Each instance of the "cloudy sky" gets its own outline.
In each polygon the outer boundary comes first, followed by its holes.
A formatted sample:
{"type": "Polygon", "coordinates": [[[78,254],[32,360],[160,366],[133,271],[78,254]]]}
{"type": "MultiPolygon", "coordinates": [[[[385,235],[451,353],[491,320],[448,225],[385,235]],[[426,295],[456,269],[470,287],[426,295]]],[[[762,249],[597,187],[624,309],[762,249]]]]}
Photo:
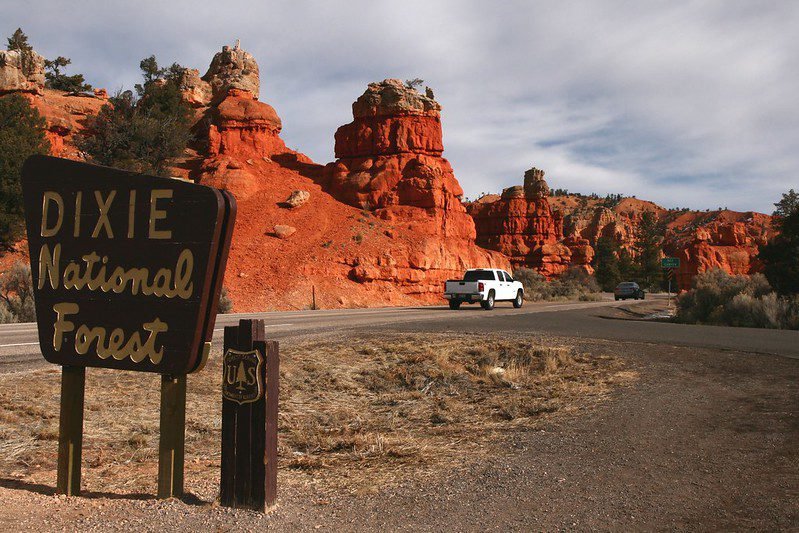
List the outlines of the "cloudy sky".
{"type": "Polygon", "coordinates": [[[706,1],[535,1],[269,1],[38,1],[2,1],[0,29],[7,36],[20,25],[38,52],[49,58],[62,55],[73,58],[70,73],[83,72],[90,83],[112,91],[138,82],[138,60],[154,53],[163,64],[176,62],[205,71],[214,52],[237,39],[257,58],[261,71],[261,99],[273,105],[283,119],[286,144],[322,163],[332,160],[334,129],[351,120],[351,104],[369,82],[386,78],[423,78],[443,106],[445,154],[469,197],[521,183],[524,170],[533,166],[545,169],[550,186],[586,193],[623,193],[653,200],[666,206],[772,211],[772,203],[790,188],[799,188],[799,2],[706,1]]]}

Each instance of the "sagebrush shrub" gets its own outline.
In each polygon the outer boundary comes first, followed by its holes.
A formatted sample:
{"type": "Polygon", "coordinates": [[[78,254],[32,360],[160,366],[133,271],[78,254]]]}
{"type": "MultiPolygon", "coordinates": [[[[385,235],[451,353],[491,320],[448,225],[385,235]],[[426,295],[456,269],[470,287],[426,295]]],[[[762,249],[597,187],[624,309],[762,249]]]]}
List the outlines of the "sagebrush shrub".
{"type": "Polygon", "coordinates": [[[19,322],[31,322],[36,320],[33,296],[33,287],[30,268],[26,263],[18,262],[0,276],[0,305],[3,309],[0,313],[0,323],[19,322]]]}
{"type": "Polygon", "coordinates": [[[514,279],[521,282],[524,287],[524,298],[531,301],[575,299],[586,300],[593,299],[595,294],[600,291],[599,285],[594,277],[579,268],[571,268],[565,271],[558,280],[548,281],[540,274],[533,269],[525,268],[519,268],[513,272],[514,279]]]}
{"type": "Polygon", "coordinates": [[[677,320],[686,323],[696,323],[746,327],[799,329],[799,298],[780,298],[773,290],[765,277],[761,274],[755,274],[751,276],[731,275],[720,269],[715,269],[696,276],[691,290],[680,296],[677,302],[678,309],[677,320]]]}

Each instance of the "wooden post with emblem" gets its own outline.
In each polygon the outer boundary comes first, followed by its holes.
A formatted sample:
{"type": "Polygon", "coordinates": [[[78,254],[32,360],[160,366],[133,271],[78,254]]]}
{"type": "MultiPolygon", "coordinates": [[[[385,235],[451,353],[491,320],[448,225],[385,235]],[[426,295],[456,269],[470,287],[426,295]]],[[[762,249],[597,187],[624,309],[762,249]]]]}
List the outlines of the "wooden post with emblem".
{"type": "Polygon", "coordinates": [[[229,507],[253,509],[261,511],[275,503],[277,478],[277,432],[279,349],[277,341],[265,341],[263,320],[241,320],[238,326],[225,327],[224,333],[221,468],[220,503],[229,507]]]}

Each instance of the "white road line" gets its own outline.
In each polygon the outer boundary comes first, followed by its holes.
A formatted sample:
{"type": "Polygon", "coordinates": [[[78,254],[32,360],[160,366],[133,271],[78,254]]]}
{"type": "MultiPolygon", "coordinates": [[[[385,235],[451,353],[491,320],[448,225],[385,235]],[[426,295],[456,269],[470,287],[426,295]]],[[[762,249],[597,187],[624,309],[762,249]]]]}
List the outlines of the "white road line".
{"type": "Polygon", "coordinates": [[[30,342],[28,343],[24,343],[6,344],[0,345],[0,348],[26,346],[37,345],[40,343],[38,342],[30,342]]]}
{"type": "MultiPolygon", "coordinates": [[[[282,324],[271,324],[265,325],[265,328],[276,327],[291,326],[295,325],[292,323],[286,323],[282,324]]],[[[215,328],[214,331],[215,333],[224,331],[224,327],[220,328],[215,328]]],[[[234,325],[236,324],[232,324],[230,325],[234,325]]]]}

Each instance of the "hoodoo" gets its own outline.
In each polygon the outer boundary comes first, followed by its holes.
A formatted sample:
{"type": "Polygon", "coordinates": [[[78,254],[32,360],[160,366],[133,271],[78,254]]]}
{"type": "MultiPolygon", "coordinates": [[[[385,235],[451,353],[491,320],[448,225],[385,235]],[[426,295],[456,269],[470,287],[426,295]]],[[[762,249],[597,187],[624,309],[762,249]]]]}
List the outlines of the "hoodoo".
{"type": "Polygon", "coordinates": [[[327,165],[322,180],[325,190],[345,203],[373,212],[376,217],[393,225],[407,229],[414,236],[406,263],[387,262],[379,257],[366,258],[350,273],[353,278],[365,281],[381,280],[387,281],[399,274],[402,283],[411,284],[421,271],[426,271],[430,282],[425,291],[440,292],[439,283],[450,277],[459,275],[467,268],[476,266],[507,268],[507,260],[499,254],[480,249],[475,243],[475,227],[461,200],[463,192],[448,161],[442,157],[443,145],[440,114],[441,106],[433,99],[431,90],[424,95],[397,79],[387,79],[381,82],[369,84],[367,90],[352,104],[354,121],[339,128],[335,135],[336,161],[327,165]]]}
{"type": "Polygon", "coordinates": [[[448,161],[442,157],[443,145],[440,113],[441,107],[433,98],[421,94],[398,79],[388,79],[378,83],[371,83],[363,94],[352,104],[354,121],[339,128],[335,135],[335,153],[338,160],[325,168],[325,187],[331,194],[350,205],[376,211],[381,218],[388,220],[410,216],[421,233],[472,240],[476,237],[474,226],[461,202],[463,192],[448,161]]]}
{"type": "MultiPolygon", "coordinates": [[[[563,243],[562,219],[559,213],[552,210],[549,203],[550,188],[544,178],[544,171],[533,167],[525,172],[523,186],[515,186],[505,189],[500,197],[493,197],[474,202],[469,205],[469,212],[475,221],[477,229],[477,241],[481,246],[502,252],[509,257],[513,265],[533,268],[548,278],[559,275],[573,263],[571,249],[563,243]]],[[[588,270],[592,252],[585,250],[579,255],[580,265],[588,270]]],[[[575,246],[583,245],[578,242],[575,246]]]]}

